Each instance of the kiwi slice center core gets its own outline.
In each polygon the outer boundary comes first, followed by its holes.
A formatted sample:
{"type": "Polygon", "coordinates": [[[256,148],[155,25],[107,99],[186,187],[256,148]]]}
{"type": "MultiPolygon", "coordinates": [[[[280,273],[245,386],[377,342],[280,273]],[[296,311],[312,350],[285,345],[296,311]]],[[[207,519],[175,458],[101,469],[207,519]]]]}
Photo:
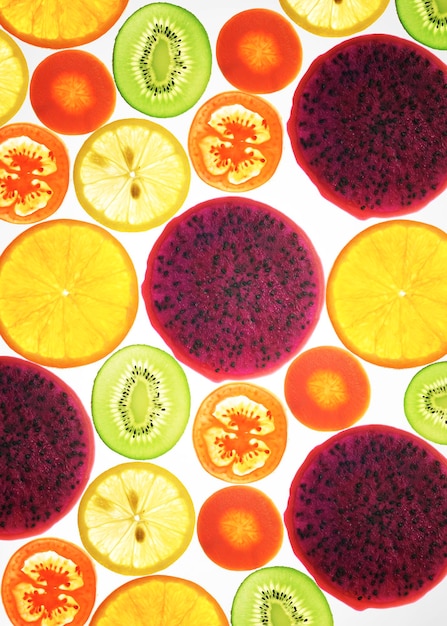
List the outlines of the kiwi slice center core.
{"type": "Polygon", "coordinates": [[[271,605],[270,619],[273,626],[290,626],[290,617],[283,608],[280,604],[275,603],[271,605]]]}
{"type": "Polygon", "coordinates": [[[155,78],[158,82],[162,82],[168,77],[170,70],[170,60],[169,47],[167,43],[161,38],[154,47],[152,61],[155,78]]]}
{"type": "Polygon", "coordinates": [[[447,0],[434,0],[434,3],[437,8],[438,13],[446,14],[441,16],[443,17],[447,16],[447,4],[447,0]]]}
{"type": "Polygon", "coordinates": [[[132,391],[129,406],[135,423],[139,424],[144,423],[149,412],[150,404],[147,389],[145,384],[142,380],[138,380],[132,391]]]}

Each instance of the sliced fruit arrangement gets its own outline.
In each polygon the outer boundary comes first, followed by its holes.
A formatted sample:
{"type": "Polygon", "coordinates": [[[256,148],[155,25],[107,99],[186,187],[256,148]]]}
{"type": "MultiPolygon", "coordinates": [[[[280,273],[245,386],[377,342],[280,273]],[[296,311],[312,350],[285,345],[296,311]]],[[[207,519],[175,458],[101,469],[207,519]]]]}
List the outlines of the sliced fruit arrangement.
{"type": "Polygon", "coordinates": [[[57,135],[41,126],[29,123],[14,123],[0,127],[0,219],[19,224],[28,224],[40,221],[52,215],[60,206],[67,192],[69,181],[69,158],[67,148],[57,135]]]}
{"type": "Polygon", "coordinates": [[[409,220],[392,220],[379,223],[360,232],[341,250],[334,263],[328,278],[326,299],[329,316],[336,332],[347,348],[360,357],[377,365],[396,368],[414,367],[425,365],[442,357],[447,353],[447,319],[445,314],[447,303],[447,233],[426,223],[409,220]]]}
{"type": "Polygon", "coordinates": [[[435,49],[439,49],[443,50],[447,49],[447,15],[444,3],[434,0],[395,0],[395,4],[398,16],[403,26],[410,36],[420,43],[435,49]]]}
{"type": "Polygon", "coordinates": [[[98,57],[84,50],[63,50],[47,56],[34,69],[30,84],[30,101],[35,114],[44,125],[58,133],[70,135],[86,134],[95,130],[109,119],[115,109],[116,91],[113,79],[107,67],[98,57]]]}
{"type": "Polygon", "coordinates": [[[293,415],[306,426],[321,431],[333,431],[350,427],[362,417],[369,406],[371,390],[368,376],[360,361],[350,352],[335,346],[317,346],[301,353],[292,361],[287,370],[284,383],[284,391],[287,404],[293,415]]]}
{"type": "Polygon", "coordinates": [[[350,428],[334,435],[311,451],[293,479],[287,509],[284,517],[292,549],[321,588],[355,609],[383,608],[403,605],[417,600],[441,581],[447,572],[447,459],[423,439],[400,429],[378,424],[350,428]]]}
{"type": "Polygon", "coordinates": [[[101,227],[77,220],[63,219],[44,222],[30,227],[11,242],[0,257],[0,329],[3,339],[18,354],[43,365],[58,367],[74,367],[95,361],[107,355],[118,346],[133,324],[138,304],[138,283],[132,261],[122,244],[101,227]]]}
{"type": "Polygon", "coordinates": [[[90,626],[121,626],[125,622],[134,626],[145,626],[149,623],[159,626],[230,626],[223,610],[214,597],[201,586],[190,580],[168,575],[151,575],[134,579],[122,585],[116,589],[102,602],[93,615],[90,626]]]}
{"type": "Polygon", "coordinates": [[[287,440],[287,419],[284,408],[278,398],[267,389],[251,383],[239,382],[222,385],[213,390],[201,403],[195,417],[193,425],[193,445],[201,464],[211,475],[231,483],[244,483],[256,481],[270,474],[278,465],[284,453],[287,440]]]}
{"type": "Polygon", "coordinates": [[[277,111],[269,102],[255,95],[231,90],[214,96],[199,108],[191,124],[188,139],[188,151],[195,171],[203,181],[215,188],[231,192],[242,192],[257,188],[272,177],[278,166],[282,153],[283,130],[281,120],[277,111]]]}
{"type": "Polygon", "coordinates": [[[280,0],[280,5],[287,15],[301,27],[308,31],[317,35],[329,37],[341,37],[351,35],[365,29],[376,21],[383,13],[389,4],[389,0],[316,0],[280,0]]]}
{"type": "Polygon", "coordinates": [[[186,427],[190,413],[190,392],[187,378],[180,364],[168,353],[158,348],[140,344],[125,347],[112,354],[101,367],[94,381],[92,396],[92,415],[95,427],[102,440],[113,450],[132,459],[150,459],[160,456],[169,450],[178,442],[186,427]]]}
{"type": "Polygon", "coordinates": [[[271,566],[261,568],[251,573],[242,581],[235,594],[231,609],[231,626],[250,626],[254,624],[314,624],[320,626],[333,626],[334,622],[331,609],[325,596],[312,579],[304,573],[293,568],[285,566],[271,566]]]}
{"type": "Polygon", "coordinates": [[[244,485],[234,485],[217,491],[207,498],[200,508],[197,520],[197,535],[201,546],[208,557],[219,566],[231,570],[250,570],[264,566],[276,556],[281,547],[283,539],[283,525],[281,516],[273,501],[262,491],[253,487],[244,485]]]}
{"type": "Polygon", "coordinates": [[[275,370],[289,360],[306,342],[318,321],[324,298],[324,281],[321,262],[310,239],[298,225],[279,211],[263,203],[238,197],[222,197],[200,203],[172,219],[158,238],[150,252],[142,292],[150,322],[180,361],[213,380],[238,379],[263,375],[275,370]]]}
{"type": "Polygon", "coordinates": [[[297,87],[287,128],[297,162],[326,199],[359,219],[371,217],[383,218],[411,213],[425,206],[445,189],[447,184],[447,155],[443,143],[447,110],[447,67],[439,58],[417,43],[390,35],[373,34],[351,38],[333,47],[313,61],[297,87]]]}
{"type": "Polygon", "coordinates": [[[178,478],[166,469],[145,461],[133,461],[109,468],[95,478],[86,489],[80,501],[78,512],[78,524],[82,543],[91,556],[103,566],[115,572],[126,575],[137,576],[154,573],[165,568],[177,560],[187,548],[193,536],[195,521],[195,512],[192,500],[186,488],[178,478]]]}
{"type": "Polygon", "coordinates": [[[122,25],[116,37],[113,53],[113,71],[117,87],[124,100],[133,108],[147,115],[159,118],[176,117],[194,106],[206,89],[211,75],[212,56],[209,38],[204,26],[193,13],[182,7],[166,2],[154,2],[146,5],[134,12],[122,25]]]}
{"type": "Polygon", "coordinates": [[[64,517],[73,507],[78,500],[89,478],[94,456],[94,439],[91,421],[80,399],[73,389],[53,373],[34,363],[16,357],[0,356],[0,407],[1,411],[0,432],[0,477],[0,539],[18,539],[42,533],[64,517]]]}
{"type": "Polygon", "coordinates": [[[36,626],[85,626],[96,600],[96,574],[94,566],[88,555],[76,545],[63,539],[50,537],[42,537],[31,541],[21,546],[9,560],[3,574],[1,592],[4,606],[13,626],[21,626],[32,623],[36,626]]]}
{"type": "Polygon", "coordinates": [[[432,363],[417,371],[411,379],[405,391],[404,398],[404,411],[410,425],[418,434],[433,442],[441,444],[447,444],[447,361],[432,363]]]}
{"type": "Polygon", "coordinates": [[[132,118],[113,121],[97,130],[88,137],[78,152],[75,160],[73,173],[75,189],[79,202],[89,215],[105,226],[121,231],[142,231],[162,224],[178,211],[188,195],[191,174],[188,157],[184,148],[173,134],[162,126],[149,120],[132,118]]]}
{"type": "Polygon", "coordinates": [[[302,49],[300,39],[294,27],[281,13],[268,9],[255,8],[236,13],[220,29],[216,44],[216,60],[225,78],[237,89],[254,93],[270,93],[278,91],[290,84],[296,77],[300,69],[302,61],[302,49]]]}
{"type": "Polygon", "coordinates": [[[51,4],[42,5],[42,0],[0,0],[0,25],[16,37],[30,44],[46,48],[65,48],[83,45],[97,39],[108,31],[119,18],[128,4],[128,0],[104,0],[90,3],[87,11],[84,0],[52,0],[51,4]]]}
{"type": "Polygon", "coordinates": [[[25,100],[28,88],[29,80],[29,70],[27,61],[21,49],[14,40],[5,31],[0,31],[0,125],[4,125],[18,112],[25,100]]]}

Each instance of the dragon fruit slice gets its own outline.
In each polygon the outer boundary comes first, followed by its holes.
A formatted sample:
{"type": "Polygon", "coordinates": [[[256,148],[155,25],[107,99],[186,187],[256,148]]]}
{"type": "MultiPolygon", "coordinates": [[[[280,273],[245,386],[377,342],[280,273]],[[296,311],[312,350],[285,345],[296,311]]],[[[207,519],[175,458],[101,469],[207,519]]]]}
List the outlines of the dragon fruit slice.
{"type": "Polygon", "coordinates": [[[429,444],[417,436],[393,427],[378,425],[365,425],[351,428],[336,434],[311,452],[294,477],[285,516],[285,523],[293,551],[316,580],[320,587],[355,609],[380,608],[402,605],[416,600],[438,584],[447,572],[447,459],[429,444]]]}
{"type": "Polygon", "coordinates": [[[257,201],[235,197],[223,197],[200,203],[170,221],[150,252],[142,292],[150,322],[180,361],[213,380],[244,378],[266,374],[278,368],[298,351],[311,334],[319,318],[324,297],[324,281],[321,262],[308,236],[291,220],[277,210],[257,201]]]}
{"type": "Polygon", "coordinates": [[[14,357],[0,356],[0,539],[18,539],[42,533],[67,514],[79,498],[88,480],[93,461],[94,452],[93,429],[90,419],[77,395],[67,384],[51,372],[31,362],[14,357]]]}
{"type": "Polygon", "coordinates": [[[417,43],[389,35],[373,34],[348,39],[317,58],[311,65],[297,87],[287,128],[296,160],[325,198],[358,218],[398,216],[419,210],[444,190],[447,184],[447,66],[438,58],[417,43]]]}

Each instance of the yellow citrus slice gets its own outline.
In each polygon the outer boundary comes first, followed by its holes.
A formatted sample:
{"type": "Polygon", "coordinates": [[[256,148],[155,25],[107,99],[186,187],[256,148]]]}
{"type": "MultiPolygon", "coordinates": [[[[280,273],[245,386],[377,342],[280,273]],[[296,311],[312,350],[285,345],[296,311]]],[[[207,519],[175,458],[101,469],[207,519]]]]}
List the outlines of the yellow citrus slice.
{"type": "Polygon", "coordinates": [[[25,99],[29,82],[29,72],[27,62],[21,49],[11,37],[3,31],[0,31],[0,126],[9,121],[18,111],[21,107],[25,99]]]}
{"type": "Polygon", "coordinates": [[[298,25],[308,31],[317,35],[331,37],[351,35],[365,29],[379,18],[389,4],[389,0],[280,0],[280,5],[287,15],[298,25]]]}
{"type": "Polygon", "coordinates": [[[109,30],[119,18],[128,4],[128,0],[95,0],[87,3],[83,0],[0,0],[0,23],[2,27],[18,38],[33,45],[50,48],[63,48],[83,45],[96,39],[109,30]]]}
{"type": "Polygon", "coordinates": [[[150,624],[161,626],[229,626],[229,622],[217,601],[201,586],[191,581],[173,576],[161,575],[139,577],[126,583],[116,589],[99,605],[90,622],[90,626],[122,626],[128,624],[134,626],[146,626],[150,624]]]}
{"type": "Polygon", "coordinates": [[[103,472],[88,486],[80,502],[78,513],[78,520],[80,536],[85,548],[94,559],[107,568],[121,574],[137,576],[151,574],[167,567],[181,556],[191,542],[195,521],[194,506],[188,491],[177,477],[164,468],[144,461],[137,461],[118,465],[103,472]]]}
{"type": "Polygon", "coordinates": [[[132,261],[122,245],[107,231],[99,226],[75,220],[61,219],[41,223],[29,228],[13,240],[0,257],[0,329],[2,337],[11,348],[26,358],[47,366],[72,367],[92,362],[107,355],[123,340],[133,323],[138,305],[138,282],[132,261]]]}
{"type": "Polygon", "coordinates": [[[87,212],[100,223],[120,231],[143,231],[161,224],[177,212],[186,198],[190,183],[190,166],[186,152],[175,136],[162,126],[149,120],[139,119],[116,120],[102,127],[89,136],[78,153],[75,161],[73,174],[75,189],[80,203],[87,212]]]}
{"type": "Polygon", "coordinates": [[[426,223],[408,220],[395,220],[377,224],[360,232],[340,252],[328,276],[327,289],[327,305],[329,317],[341,341],[354,353],[368,361],[381,366],[399,368],[424,365],[445,355],[447,350],[447,233],[426,223]]]}

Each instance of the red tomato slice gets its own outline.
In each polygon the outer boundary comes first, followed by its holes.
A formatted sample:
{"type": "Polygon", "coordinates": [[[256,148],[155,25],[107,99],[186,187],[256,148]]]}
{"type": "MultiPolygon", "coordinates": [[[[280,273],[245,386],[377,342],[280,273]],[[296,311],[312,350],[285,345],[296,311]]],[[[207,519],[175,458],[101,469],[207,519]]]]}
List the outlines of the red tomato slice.
{"type": "Polygon", "coordinates": [[[35,626],[82,626],[86,623],[95,603],[96,595],[96,575],[93,563],[88,555],[76,545],[61,539],[53,538],[39,538],[31,541],[19,548],[9,561],[3,575],[1,592],[4,605],[9,618],[14,626],[25,626],[31,624],[35,626]]]}
{"type": "Polygon", "coordinates": [[[249,383],[228,383],[217,388],[205,398],[198,410],[193,425],[193,444],[200,463],[210,474],[228,482],[237,483],[253,482],[270,474],[278,465],[283,455],[287,439],[287,418],[281,402],[269,391],[259,386],[249,383]]]}
{"type": "Polygon", "coordinates": [[[69,160],[67,148],[55,134],[37,125],[24,123],[16,123],[0,127],[0,219],[10,222],[25,224],[37,222],[54,213],[59,207],[67,191],[69,180],[69,160]]]}
{"type": "Polygon", "coordinates": [[[216,45],[216,60],[225,78],[237,89],[254,93],[271,93],[282,89],[292,82],[299,72],[302,62],[302,48],[300,39],[293,25],[283,15],[268,9],[254,8],[236,14],[224,24],[219,33],[216,45]]]}
{"type": "Polygon", "coordinates": [[[209,100],[197,111],[190,128],[188,140],[188,150],[194,168],[199,177],[211,186],[225,191],[240,192],[251,190],[258,187],[270,179],[276,170],[282,154],[282,145],[283,129],[279,114],[269,102],[255,95],[234,91],[218,94],[209,100]]]}
{"type": "Polygon", "coordinates": [[[116,102],[116,88],[112,77],[105,65],[94,54],[81,50],[65,50],[48,55],[34,70],[30,83],[30,98],[31,104],[40,121],[50,129],[63,134],[74,135],[92,132],[105,123],[113,113],[116,102]]]}
{"type": "Polygon", "coordinates": [[[231,570],[248,570],[262,567],[276,555],[282,545],[283,537],[283,526],[281,516],[272,500],[262,491],[250,486],[230,486],[216,492],[205,501],[200,509],[197,521],[197,533],[199,541],[206,555],[219,566],[231,570]]]}

